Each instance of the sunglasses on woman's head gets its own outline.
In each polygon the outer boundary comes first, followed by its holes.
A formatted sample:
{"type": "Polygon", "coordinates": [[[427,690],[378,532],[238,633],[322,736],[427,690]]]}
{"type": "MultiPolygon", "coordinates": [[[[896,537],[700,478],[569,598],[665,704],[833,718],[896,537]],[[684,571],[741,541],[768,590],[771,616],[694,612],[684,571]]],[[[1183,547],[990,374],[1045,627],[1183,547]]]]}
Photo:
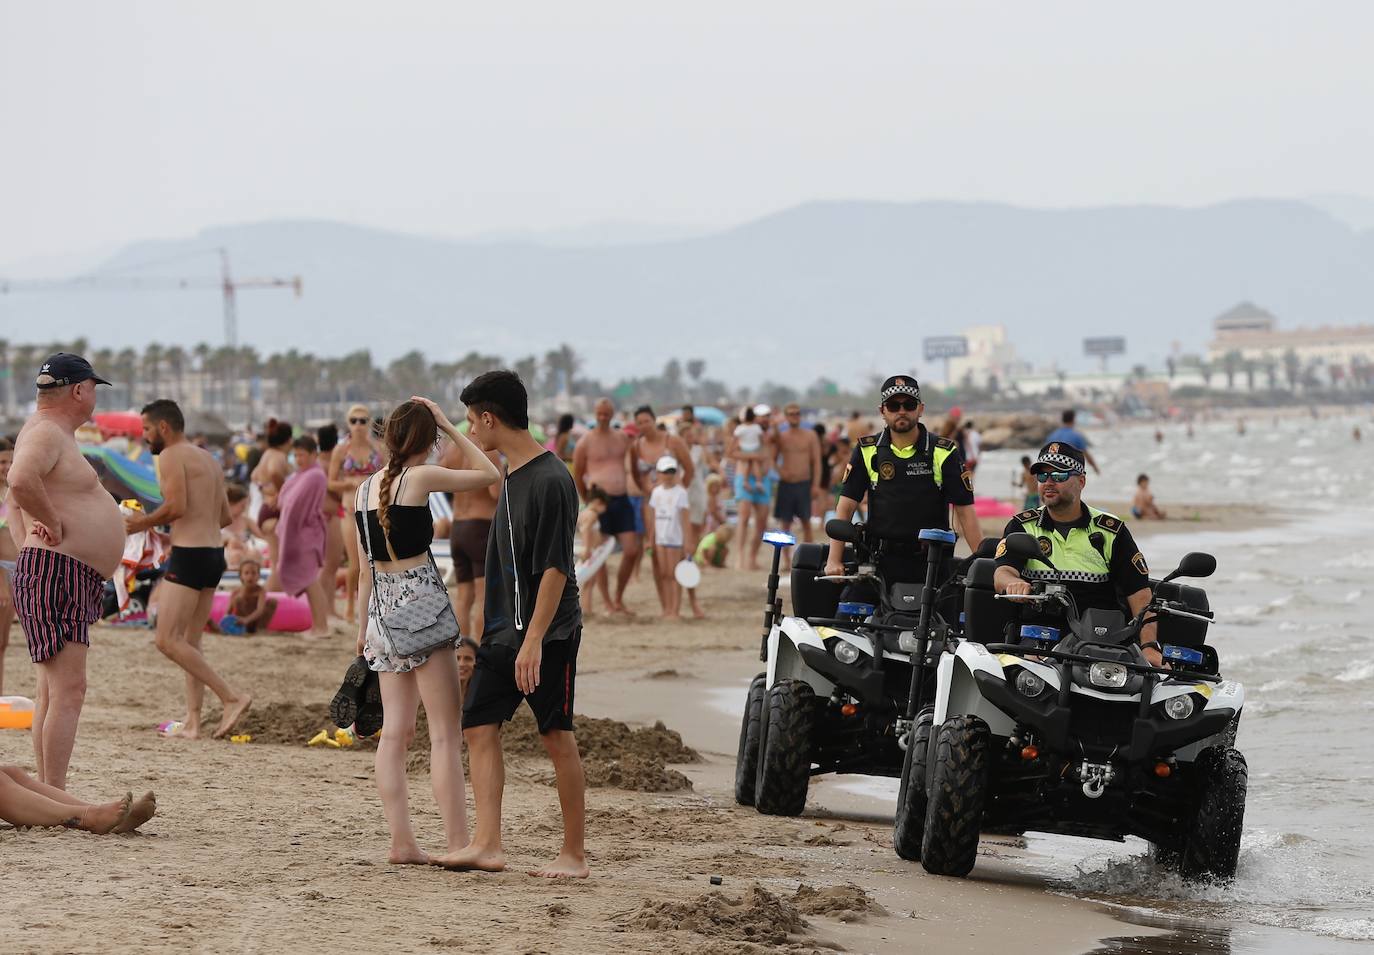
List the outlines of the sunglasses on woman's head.
{"type": "Polygon", "coordinates": [[[362,417],[349,417],[349,425],[364,425],[369,423],[369,419],[362,417]]]}
{"type": "Polygon", "coordinates": [[[886,401],[884,406],[889,412],[908,411],[915,411],[919,406],[919,402],[914,399],[891,398],[886,401]]]}
{"type": "Polygon", "coordinates": [[[1062,471],[1052,471],[1050,472],[1038,472],[1035,476],[1038,483],[1043,484],[1051,481],[1055,483],[1063,483],[1078,475],[1074,472],[1062,471]]]}

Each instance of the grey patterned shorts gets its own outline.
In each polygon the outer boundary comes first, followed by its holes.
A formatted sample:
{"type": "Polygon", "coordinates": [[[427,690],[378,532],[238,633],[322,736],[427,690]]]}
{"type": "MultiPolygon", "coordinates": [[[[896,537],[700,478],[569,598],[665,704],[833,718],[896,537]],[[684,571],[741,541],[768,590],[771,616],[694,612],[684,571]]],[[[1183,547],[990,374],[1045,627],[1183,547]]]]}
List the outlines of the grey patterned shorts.
{"type": "Polygon", "coordinates": [[[369,617],[363,655],[373,671],[402,673],[410,671],[424,664],[431,654],[393,657],[388,655],[379,631],[378,614],[385,614],[417,597],[431,593],[447,594],[447,589],[430,562],[396,573],[377,571],[374,595],[369,607],[369,617]]]}

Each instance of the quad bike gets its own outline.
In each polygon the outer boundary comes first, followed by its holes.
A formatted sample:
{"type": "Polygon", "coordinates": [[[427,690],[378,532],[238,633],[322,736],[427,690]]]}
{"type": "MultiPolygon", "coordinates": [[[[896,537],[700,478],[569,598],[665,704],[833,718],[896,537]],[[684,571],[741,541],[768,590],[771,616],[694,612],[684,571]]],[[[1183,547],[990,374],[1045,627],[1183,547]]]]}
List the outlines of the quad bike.
{"type": "Polygon", "coordinates": [[[939,661],[933,706],[918,716],[893,833],[896,853],[939,875],[965,876],[975,864],[980,831],[1047,832],[1119,841],[1129,834],[1151,842],[1157,859],[1191,879],[1231,879],[1236,872],[1247,787],[1247,762],[1233,744],[1245,697],[1241,684],[1220,677],[1217,654],[1204,642],[1211,615],[1204,590],[1174,582],[1175,577],[1210,577],[1217,564],[1209,554],[1188,553],[1175,571],[1153,585],[1151,602],[1129,620],[1121,610],[1080,609],[1031,535],[1017,533],[1004,539],[1009,553],[1048,564],[1054,576],[1033,583],[1032,595],[1014,598],[994,593],[992,560],[972,561],[965,580],[965,635],[939,661]],[[1155,621],[1166,666],[1150,666],[1138,644],[1140,630],[1155,621]],[[1029,607],[1060,626],[1020,624],[1020,608],[1029,607]]]}
{"type": "Polygon", "coordinates": [[[845,541],[845,576],[824,576],[827,544],[804,544],[797,548],[791,570],[792,615],[784,616],[778,591],[781,550],[796,543],[791,536],[771,531],[762,539],[774,547],[760,656],[768,665],[750,684],[741,727],[735,782],[735,800],[770,815],[798,815],[804,810],[810,777],[830,772],[899,777],[915,713],[933,692],[934,663],[953,632],[937,609],[948,605],[956,615],[962,579],[956,577],[939,587],[956,535],[946,530],[922,530],[919,537],[926,551],[925,585],[884,581],[878,558],[891,543],[876,538],[862,525],[832,519],[826,529],[831,539],[845,541]],[[864,585],[876,602],[839,599],[846,584],[864,585]]]}

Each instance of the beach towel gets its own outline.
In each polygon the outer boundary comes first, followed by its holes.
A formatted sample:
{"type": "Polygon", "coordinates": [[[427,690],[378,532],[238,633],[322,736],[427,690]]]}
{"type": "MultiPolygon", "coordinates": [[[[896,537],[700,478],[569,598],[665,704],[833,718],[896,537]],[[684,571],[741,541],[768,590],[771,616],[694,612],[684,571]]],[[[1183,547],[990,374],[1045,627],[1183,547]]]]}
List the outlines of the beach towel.
{"type": "Polygon", "coordinates": [[[296,596],[301,595],[318,576],[324,564],[326,529],[322,508],[327,486],[327,475],[317,466],[291,475],[284,484],[278,498],[281,515],[276,528],[279,540],[280,565],[276,572],[283,592],[296,596]]]}
{"type": "MultiPolygon", "coordinates": [[[[118,607],[121,612],[128,609],[131,595],[138,587],[137,574],[141,571],[162,566],[170,557],[170,536],[155,529],[149,530],[126,536],[124,551],[114,576],[115,591],[118,607]]],[[[120,502],[121,514],[126,517],[144,512],[139,501],[131,499],[120,502]]]]}

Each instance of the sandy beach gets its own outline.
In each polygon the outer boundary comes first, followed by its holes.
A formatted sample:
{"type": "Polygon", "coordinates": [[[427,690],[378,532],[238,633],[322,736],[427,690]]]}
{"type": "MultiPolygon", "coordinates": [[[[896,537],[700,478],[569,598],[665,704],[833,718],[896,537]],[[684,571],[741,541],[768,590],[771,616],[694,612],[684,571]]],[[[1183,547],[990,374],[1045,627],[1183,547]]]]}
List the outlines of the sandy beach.
{"type": "MultiPolygon", "coordinates": [[[[989,952],[1014,946],[1040,952],[1089,952],[1107,936],[1150,934],[1124,925],[1092,904],[1050,894],[1016,868],[1019,839],[985,837],[978,867],[968,881],[933,877],[892,853],[890,818],[814,798],[802,819],[767,817],[734,805],[731,793],[738,719],[727,703],[756,670],[764,574],[709,570],[702,589],[709,620],[660,623],[647,574],[631,588],[634,622],[596,617],[586,624],[577,697],[578,732],[588,764],[588,845],[593,877],[584,884],[550,883],[523,874],[555,850],[560,829],[551,774],[527,719],[508,728],[507,849],[513,871],[491,876],[385,865],[386,829],[373,785],[371,750],[306,748],[308,737],[329,726],[325,708],[352,653],[351,639],[311,642],[288,636],[206,637],[212,661],[257,700],[240,730],[254,736],[248,744],[161,739],[154,727],[181,714],[182,675],[155,651],[149,631],[98,628],[93,635],[88,696],[68,787],[92,799],[127,790],[157,790],[160,815],[140,835],[100,838],[69,831],[0,829],[5,881],[0,948],[37,952],[306,951],[332,945],[405,951],[459,950],[522,953],[829,951],[989,952]]],[[[441,829],[419,746],[412,758],[411,800],[422,845],[440,849],[441,829]]],[[[8,692],[33,696],[33,673],[18,631],[7,653],[8,692]]],[[[0,732],[0,759],[33,768],[27,732],[0,732]]],[[[1253,510],[1196,509],[1209,528],[1255,525],[1253,510]]],[[[1139,536],[1199,526],[1199,521],[1139,525],[1139,536]]]]}

